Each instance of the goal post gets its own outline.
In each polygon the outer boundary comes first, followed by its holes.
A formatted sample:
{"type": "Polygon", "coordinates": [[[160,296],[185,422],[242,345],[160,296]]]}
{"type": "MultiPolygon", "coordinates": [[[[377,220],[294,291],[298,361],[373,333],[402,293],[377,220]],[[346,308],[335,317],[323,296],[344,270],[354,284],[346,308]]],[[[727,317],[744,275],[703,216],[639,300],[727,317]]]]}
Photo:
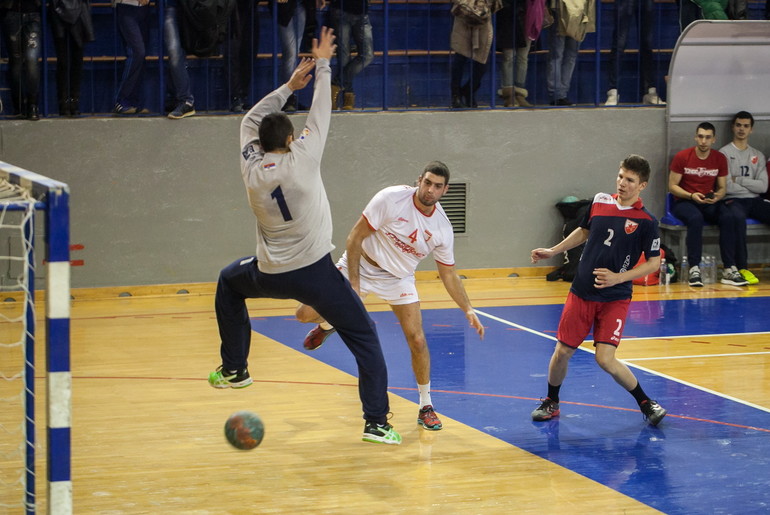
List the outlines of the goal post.
{"type": "Polygon", "coordinates": [[[36,513],[35,436],[35,327],[34,304],[36,259],[34,246],[35,212],[42,212],[44,250],[41,262],[45,264],[46,406],[46,418],[47,512],[55,515],[72,513],[71,446],[71,398],[72,386],[70,366],[70,245],[69,188],[66,184],[4,162],[0,161],[0,187],[18,191],[18,197],[11,191],[0,199],[0,207],[5,211],[32,211],[21,227],[24,252],[20,288],[23,293],[26,308],[23,316],[24,330],[24,359],[22,376],[24,380],[23,400],[25,415],[24,428],[24,491],[22,504],[27,514],[36,513]]]}

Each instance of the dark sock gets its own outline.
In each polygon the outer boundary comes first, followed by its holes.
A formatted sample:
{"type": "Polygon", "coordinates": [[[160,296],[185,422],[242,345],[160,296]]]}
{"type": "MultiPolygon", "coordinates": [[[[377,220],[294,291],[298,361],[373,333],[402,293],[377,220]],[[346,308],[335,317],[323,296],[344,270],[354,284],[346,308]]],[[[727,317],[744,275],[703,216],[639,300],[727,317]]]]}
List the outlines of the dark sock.
{"type": "Polygon", "coordinates": [[[548,386],[548,393],[547,397],[553,401],[557,403],[559,402],[559,393],[561,385],[555,386],[554,386],[549,383],[548,386]]]}
{"type": "Polygon", "coordinates": [[[645,393],[641,387],[641,385],[637,382],[637,386],[633,389],[629,391],[635,399],[640,406],[644,401],[649,401],[649,397],[645,393]]]}

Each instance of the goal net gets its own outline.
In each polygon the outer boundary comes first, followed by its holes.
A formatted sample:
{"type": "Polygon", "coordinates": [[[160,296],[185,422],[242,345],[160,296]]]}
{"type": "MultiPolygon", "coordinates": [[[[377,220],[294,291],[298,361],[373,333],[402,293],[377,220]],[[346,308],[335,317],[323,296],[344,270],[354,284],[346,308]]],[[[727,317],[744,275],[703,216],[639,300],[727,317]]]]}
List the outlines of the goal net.
{"type": "Polygon", "coordinates": [[[0,161],[0,513],[37,513],[44,505],[49,514],[72,514],[72,493],[70,467],[71,378],[69,360],[69,192],[68,185],[0,161]],[[35,285],[36,273],[46,276],[42,289],[45,299],[45,330],[45,342],[38,341],[38,349],[44,350],[46,366],[35,366],[36,334],[35,285]],[[40,438],[35,406],[36,397],[35,376],[46,380],[45,438],[40,438]],[[47,481],[39,481],[35,463],[43,462],[47,481]],[[46,495],[38,495],[42,484],[46,484],[46,495]],[[45,459],[35,458],[45,448],[45,459]]]}

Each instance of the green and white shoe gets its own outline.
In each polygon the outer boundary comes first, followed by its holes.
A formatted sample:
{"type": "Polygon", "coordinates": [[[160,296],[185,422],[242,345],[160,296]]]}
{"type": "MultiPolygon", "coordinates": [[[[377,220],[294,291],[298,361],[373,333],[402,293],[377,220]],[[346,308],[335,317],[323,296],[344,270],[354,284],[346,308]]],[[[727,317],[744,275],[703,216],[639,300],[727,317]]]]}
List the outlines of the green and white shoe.
{"type": "Polygon", "coordinates": [[[222,366],[221,366],[209,374],[208,381],[212,387],[221,389],[228,388],[244,388],[252,384],[253,382],[247,369],[239,370],[232,374],[224,370],[222,366]]]}
{"type": "Polygon", "coordinates": [[[382,424],[366,421],[362,440],[366,442],[396,445],[401,444],[402,438],[400,434],[396,431],[390,423],[382,424]]]}

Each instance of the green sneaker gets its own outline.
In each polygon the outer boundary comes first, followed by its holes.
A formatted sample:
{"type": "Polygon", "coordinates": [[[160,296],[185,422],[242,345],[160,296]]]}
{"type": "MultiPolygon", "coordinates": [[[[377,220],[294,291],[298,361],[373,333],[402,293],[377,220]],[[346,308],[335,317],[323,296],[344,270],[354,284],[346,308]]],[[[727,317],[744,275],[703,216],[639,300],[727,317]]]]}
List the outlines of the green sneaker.
{"type": "Polygon", "coordinates": [[[223,370],[223,366],[219,366],[216,371],[214,371],[209,374],[208,381],[212,387],[221,389],[228,388],[244,388],[252,384],[253,382],[247,369],[240,370],[233,374],[230,374],[223,370]]]}
{"type": "Polygon", "coordinates": [[[392,425],[388,423],[384,424],[379,424],[372,422],[366,421],[362,440],[366,442],[390,444],[395,445],[401,444],[402,438],[398,432],[396,432],[392,425]]]}
{"type": "Polygon", "coordinates": [[[759,280],[752,272],[746,269],[740,269],[739,272],[742,277],[747,281],[749,285],[758,284],[759,280]]]}

